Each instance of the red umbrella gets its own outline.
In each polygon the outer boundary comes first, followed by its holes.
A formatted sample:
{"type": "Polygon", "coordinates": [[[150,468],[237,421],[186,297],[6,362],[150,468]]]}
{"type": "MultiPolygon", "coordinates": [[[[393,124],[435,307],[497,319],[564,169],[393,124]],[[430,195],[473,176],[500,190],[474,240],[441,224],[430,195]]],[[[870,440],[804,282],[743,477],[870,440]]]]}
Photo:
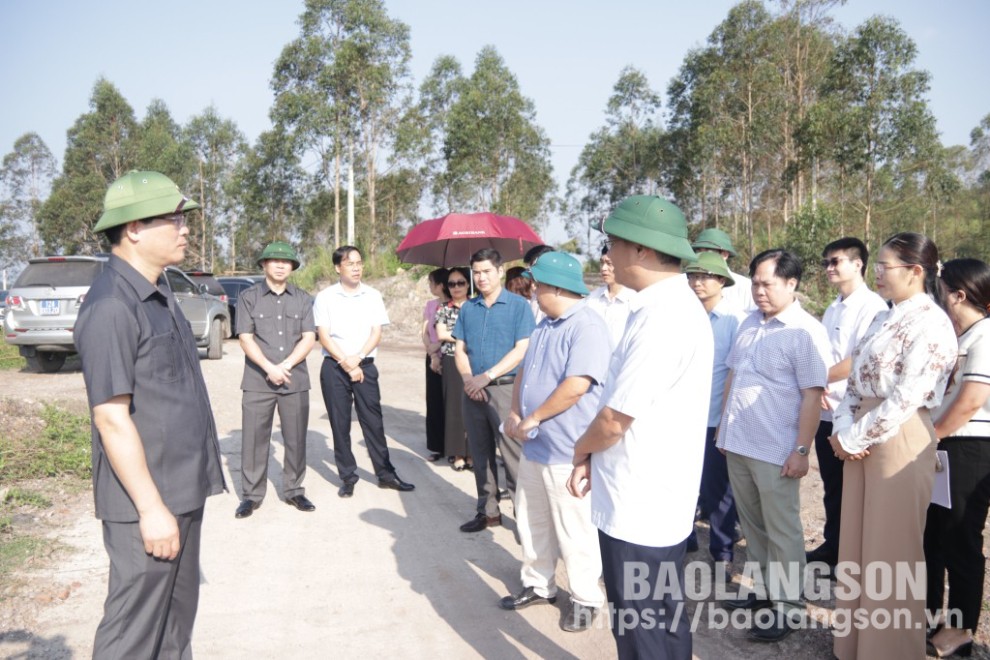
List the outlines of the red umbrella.
{"type": "Polygon", "coordinates": [[[442,217],[421,222],[412,228],[396,249],[397,254],[403,262],[448,267],[468,265],[472,254],[483,248],[495,248],[506,262],[521,258],[531,248],[544,243],[536,233],[524,222],[514,217],[496,215],[489,212],[462,214],[452,213],[442,217]]]}

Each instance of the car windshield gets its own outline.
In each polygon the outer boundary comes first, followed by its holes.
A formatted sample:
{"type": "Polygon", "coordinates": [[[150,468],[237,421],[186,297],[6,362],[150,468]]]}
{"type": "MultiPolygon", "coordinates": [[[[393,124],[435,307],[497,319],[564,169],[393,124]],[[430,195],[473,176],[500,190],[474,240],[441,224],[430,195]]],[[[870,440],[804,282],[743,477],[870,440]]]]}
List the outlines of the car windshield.
{"type": "Polygon", "coordinates": [[[87,286],[91,285],[101,271],[103,263],[99,261],[61,261],[57,262],[42,262],[29,264],[17,279],[13,288],[47,286],[54,287],[87,286]]]}

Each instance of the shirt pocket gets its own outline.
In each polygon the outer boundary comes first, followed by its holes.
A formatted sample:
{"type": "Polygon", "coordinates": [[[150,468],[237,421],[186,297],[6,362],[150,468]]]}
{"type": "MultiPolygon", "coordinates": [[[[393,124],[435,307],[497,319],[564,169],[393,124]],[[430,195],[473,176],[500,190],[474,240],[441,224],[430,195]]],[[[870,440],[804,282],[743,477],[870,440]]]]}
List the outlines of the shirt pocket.
{"type": "Polygon", "coordinates": [[[170,383],[177,381],[181,372],[182,348],[177,341],[177,337],[171,333],[152,336],[149,341],[150,350],[149,351],[153,377],[156,381],[170,383]]]}

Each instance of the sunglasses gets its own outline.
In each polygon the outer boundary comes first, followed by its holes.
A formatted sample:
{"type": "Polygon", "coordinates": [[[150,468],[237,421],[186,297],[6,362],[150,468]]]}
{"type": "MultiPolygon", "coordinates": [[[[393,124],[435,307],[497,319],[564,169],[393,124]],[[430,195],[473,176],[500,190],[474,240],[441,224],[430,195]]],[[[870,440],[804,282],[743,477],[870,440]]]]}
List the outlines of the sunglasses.
{"type": "Polygon", "coordinates": [[[448,281],[447,285],[449,286],[447,287],[459,287],[468,285],[466,280],[458,280],[456,281],[448,281]]]}
{"type": "Polygon", "coordinates": [[[848,257],[833,257],[829,259],[824,259],[819,263],[823,269],[827,269],[830,267],[836,267],[843,261],[848,260],[848,257]]]}

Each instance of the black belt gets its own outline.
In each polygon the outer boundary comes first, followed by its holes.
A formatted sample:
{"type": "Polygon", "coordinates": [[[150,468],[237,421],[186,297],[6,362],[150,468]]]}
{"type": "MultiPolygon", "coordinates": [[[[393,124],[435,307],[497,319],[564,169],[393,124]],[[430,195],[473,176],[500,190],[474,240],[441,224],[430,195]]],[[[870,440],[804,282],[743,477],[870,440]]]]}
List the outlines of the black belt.
{"type": "Polygon", "coordinates": [[[505,375],[494,379],[490,381],[489,385],[500,385],[513,384],[515,379],[515,375],[505,375]]]}
{"type": "MultiPolygon", "coordinates": [[[[374,363],[374,358],[363,358],[359,363],[359,366],[365,366],[370,365],[374,363]]],[[[330,356],[325,356],[325,360],[334,360],[336,363],[336,360],[330,356]]]]}

